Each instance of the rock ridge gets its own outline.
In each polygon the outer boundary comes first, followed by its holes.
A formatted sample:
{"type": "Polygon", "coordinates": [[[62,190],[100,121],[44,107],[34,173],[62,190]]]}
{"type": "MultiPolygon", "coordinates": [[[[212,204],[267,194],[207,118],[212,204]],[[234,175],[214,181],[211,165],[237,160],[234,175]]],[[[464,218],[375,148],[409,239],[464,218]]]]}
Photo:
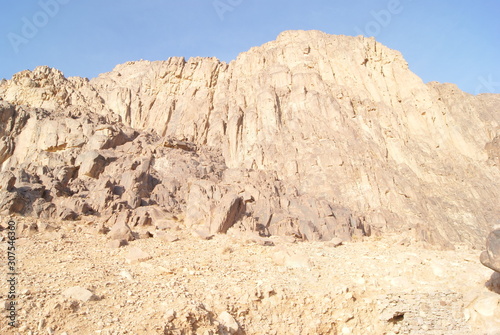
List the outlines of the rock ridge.
{"type": "Polygon", "coordinates": [[[289,234],[311,240],[401,232],[408,241],[418,241],[449,248],[458,244],[481,245],[500,213],[496,200],[499,196],[499,114],[500,96],[495,94],[469,95],[451,84],[425,83],[409,69],[401,53],[390,49],[370,38],[329,35],[318,31],[286,31],[272,41],[243,53],[228,64],[213,58],[171,58],[166,61],[146,61],[128,62],[91,80],[73,77],[66,79],[60,71],[46,67],[20,72],[0,85],[1,114],[2,121],[0,155],[1,170],[16,174],[15,192],[9,192],[0,208],[35,215],[83,218],[87,215],[95,215],[111,225],[124,209],[129,211],[126,221],[162,220],[170,213],[186,218],[178,221],[190,228],[210,222],[217,217],[235,217],[231,225],[263,234],[289,234]],[[236,216],[215,211],[221,202],[230,204],[245,204],[243,212],[236,216]],[[35,189],[42,193],[44,199],[28,200],[35,189]]]}

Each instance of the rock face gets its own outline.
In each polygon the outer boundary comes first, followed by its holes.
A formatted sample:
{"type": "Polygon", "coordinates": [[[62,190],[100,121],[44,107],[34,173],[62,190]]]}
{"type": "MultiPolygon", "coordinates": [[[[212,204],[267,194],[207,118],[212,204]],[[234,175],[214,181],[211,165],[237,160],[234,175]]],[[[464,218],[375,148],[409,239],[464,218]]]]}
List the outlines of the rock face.
{"type": "Polygon", "coordinates": [[[401,232],[409,238],[445,247],[460,243],[480,245],[500,211],[496,201],[500,195],[499,114],[500,96],[491,94],[469,95],[451,84],[425,83],[410,71],[401,54],[367,38],[328,35],[317,31],[286,31],[273,41],[241,54],[229,65],[214,58],[171,58],[166,61],[128,62],[94,79],[65,78],[60,71],[44,67],[22,72],[0,85],[0,162],[2,171],[10,171],[17,177],[14,192],[3,193],[0,211],[15,211],[40,217],[57,215],[65,207],[80,215],[95,215],[105,222],[121,211],[128,210],[127,223],[131,227],[178,214],[186,227],[211,231],[226,231],[229,227],[269,234],[291,235],[310,240],[348,239],[352,236],[401,232]],[[33,188],[39,191],[39,197],[28,196],[33,188]]]}

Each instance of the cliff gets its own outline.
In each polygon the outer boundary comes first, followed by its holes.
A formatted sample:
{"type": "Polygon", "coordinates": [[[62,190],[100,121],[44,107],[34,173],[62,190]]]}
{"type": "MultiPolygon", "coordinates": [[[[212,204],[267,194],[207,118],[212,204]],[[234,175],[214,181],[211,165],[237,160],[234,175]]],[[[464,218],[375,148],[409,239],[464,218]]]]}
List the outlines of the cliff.
{"type": "Polygon", "coordinates": [[[4,177],[13,175],[17,183],[0,204],[1,210],[29,215],[66,217],[103,220],[111,225],[123,210],[127,212],[127,223],[145,216],[157,221],[173,213],[186,228],[200,228],[219,233],[222,226],[259,231],[262,235],[289,234],[310,240],[399,232],[407,243],[421,241],[443,247],[465,244],[479,246],[499,218],[500,174],[500,113],[500,96],[492,94],[470,95],[451,84],[425,83],[411,71],[401,54],[384,46],[370,38],[329,35],[318,31],[286,31],[273,41],[240,54],[237,59],[227,64],[214,58],[171,58],[166,61],[141,61],[125,63],[94,79],[65,78],[60,71],[44,67],[18,73],[0,86],[0,97],[5,101],[0,109],[1,125],[0,162],[4,177]],[[34,189],[40,189],[39,197],[30,197],[34,189]],[[93,166],[83,166],[89,158],[93,166]]]}

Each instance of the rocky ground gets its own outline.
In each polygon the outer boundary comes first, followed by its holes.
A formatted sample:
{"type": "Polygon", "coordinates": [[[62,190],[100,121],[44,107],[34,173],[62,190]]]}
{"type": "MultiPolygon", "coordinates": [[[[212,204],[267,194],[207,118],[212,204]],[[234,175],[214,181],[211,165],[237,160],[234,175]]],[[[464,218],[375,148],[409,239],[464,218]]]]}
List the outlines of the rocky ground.
{"type": "MultiPolygon", "coordinates": [[[[18,269],[18,329],[7,326],[7,311],[3,311],[0,334],[269,334],[500,334],[500,275],[479,264],[480,251],[458,246],[452,251],[432,250],[394,235],[358,239],[338,245],[338,241],[324,242],[297,242],[291,237],[276,237],[264,238],[230,229],[228,234],[219,234],[208,240],[193,235],[187,230],[164,230],[163,235],[155,231],[155,238],[151,238],[143,231],[140,238],[120,247],[89,222],[45,222],[15,217],[16,224],[36,223],[32,229],[22,233],[16,242],[18,269]]],[[[7,255],[7,217],[2,219],[2,254],[7,255]]],[[[0,300],[7,303],[8,285],[5,280],[0,287],[0,300]]],[[[8,273],[6,257],[2,255],[1,272],[8,273]]]]}

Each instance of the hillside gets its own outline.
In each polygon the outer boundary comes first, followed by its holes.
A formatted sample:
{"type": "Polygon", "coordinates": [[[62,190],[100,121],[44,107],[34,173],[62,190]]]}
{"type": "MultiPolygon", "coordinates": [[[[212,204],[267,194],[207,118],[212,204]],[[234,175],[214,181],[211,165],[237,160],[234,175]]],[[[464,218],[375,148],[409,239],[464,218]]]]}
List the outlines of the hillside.
{"type": "MultiPolygon", "coordinates": [[[[317,31],[286,31],[270,42],[242,53],[229,64],[213,58],[170,58],[165,61],[138,61],[122,64],[96,78],[65,77],[61,71],[45,66],[21,72],[0,83],[0,216],[16,220],[24,248],[26,269],[34,274],[46,272],[36,255],[59,251],[70,254],[90,248],[119,255],[138,245],[155,254],[152,261],[137,261],[148,275],[138,268],[126,270],[154,277],[163,256],[167,262],[182,262],[167,255],[177,254],[189,263],[166,271],[174,286],[178,274],[190,293],[203,288],[204,282],[185,277],[206,275],[220,264],[197,265],[190,257],[200,248],[200,259],[210,258],[207,252],[221,243],[224,272],[250,270],[233,278],[244,292],[248,280],[263,282],[252,271],[290,275],[286,257],[300,253],[300,271],[313,272],[298,275],[292,301],[279,278],[268,278],[274,291],[261,292],[263,298],[275,295],[264,308],[251,296],[245,309],[231,300],[243,292],[228,292],[229,306],[200,307],[197,302],[219,304],[226,286],[215,286],[195,299],[196,322],[168,317],[175,325],[157,331],[171,334],[198,333],[198,329],[229,331],[231,327],[213,324],[214,317],[224,310],[239,317],[240,332],[249,334],[290,333],[310,334],[345,333],[364,334],[371,321],[359,320],[358,312],[365,318],[378,318],[386,308],[373,309],[375,297],[364,292],[378,287],[389,301],[402,291],[430,306],[450,292],[454,313],[428,307],[456,326],[436,326],[437,320],[415,315],[416,310],[397,311],[367,333],[388,333],[405,312],[411,323],[398,326],[402,332],[421,333],[435,326],[436,333],[465,334],[474,329],[495,329],[495,306],[484,315],[473,305],[490,293],[485,284],[492,272],[481,267],[477,253],[495,224],[500,224],[500,94],[469,95],[452,84],[425,83],[410,70],[402,55],[369,38],[330,35],[317,31]],[[332,266],[347,267],[365,263],[366,267],[351,275],[360,277],[355,292],[344,301],[337,300],[351,292],[336,286],[328,288],[334,302],[349,307],[353,318],[328,312],[329,327],[293,323],[296,318],[307,317],[302,307],[328,305],[326,296],[307,298],[299,293],[301,283],[327,277],[343,283],[351,274],[325,270],[331,257],[341,257],[332,266]],[[259,313],[304,298],[289,314],[289,329],[278,316],[263,322],[259,313]],[[434,267],[434,257],[445,257],[453,267],[453,253],[443,250],[455,250],[457,269],[450,271],[443,262],[434,267]],[[422,294],[396,286],[407,280],[428,290],[422,294]],[[396,264],[387,265],[392,253],[401,253],[396,264]],[[429,284],[424,273],[430,265],[434,271],[429,284]],[[387,274],[367,273],[388,265],[387,274]],[[465,285],[459,289],[451,279],[456,276],[465,285]],[[477,272],[469,282],[461,273],[477,272]],[[416,273],[407,272],[406,263],[411,261],[416,273]],[[161,256],[161,248],[175,248],[161,256]],[[340,249],[326,246],[342,242],[340,249]],[[238,254],[233,268],[233,251],[238,254]]],[[[83,276],[81,280],[101,295],[124,293],[112,285],[111,291],[83,276]]],[[[23,284],[32,294],[51,280],[32,278],[23,284]]],[[[78,284],[71,269],[51,281],[78,284]]],[[[61,330],[65,314],[74,307],[61,304],[64,312],[50,321],[61,330]]],[[[110,267],[110,275],[120,270],[92,252],[87,256],[110,267]]],[[[74,317],[78,327],[86,327],[80,317],[74,317]]],[[[494,287],[498,278],[492,276],[488,287],[494,287]]],[[[123,333],[111,325],[107,333],[123,333]]],[[[34,329],[31,315],[26,329],[34,329]]],[[[311,315],[325,314],[315,308],[311,315]]],[[[74,255],[75,264],[84,260],[74,255]]],[[[65,255],[56,255],[64,263],[65,255]]]]}

